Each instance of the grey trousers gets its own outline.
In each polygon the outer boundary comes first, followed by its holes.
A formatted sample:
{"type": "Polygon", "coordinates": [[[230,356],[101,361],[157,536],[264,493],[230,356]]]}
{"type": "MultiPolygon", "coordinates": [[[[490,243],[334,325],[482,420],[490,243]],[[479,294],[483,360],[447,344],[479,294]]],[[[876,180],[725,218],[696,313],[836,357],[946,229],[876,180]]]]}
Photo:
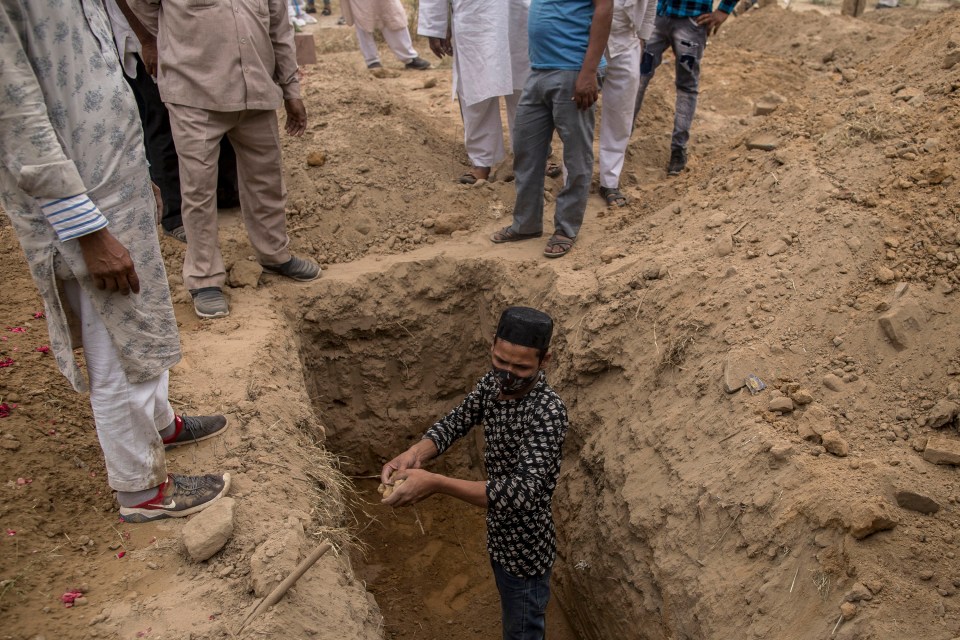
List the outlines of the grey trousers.
{"type": "Polygon", "coordinates": [[[670,147],[685,149],[689,140],[689,133],[696,109],[699,90],[700,65],[707,42],[707,30],[697,25],[694,18],[672,18],[664,16],[657,16],[653,33],[645,45],[640,65],[640,84],[635,105],[634,122],[641,108],[646,90],[655,73],[657,67],[661,64],[664,51],[669,47],[673,50],[676,60],[676,99],[674,128],[670,147]]]}
{"type": "Polygon", "coordinates": [[[514,129],[514,169],[516,180],[516,198],[511,229],[518,234],[535,234],[543,231],[544,185],[544,171],[554,130],[558,131],[563,145],[563,161],[568,174],[563,188],[557,197],[554,220],[555,232],[570,238],[577,237],[585,213],[593,167],[593,145],[595,105],[584,111],[578,109],[573,99],[574,88],[579,70],[539,70],[533,69],[525,85],[518,105],[514,129]]]}

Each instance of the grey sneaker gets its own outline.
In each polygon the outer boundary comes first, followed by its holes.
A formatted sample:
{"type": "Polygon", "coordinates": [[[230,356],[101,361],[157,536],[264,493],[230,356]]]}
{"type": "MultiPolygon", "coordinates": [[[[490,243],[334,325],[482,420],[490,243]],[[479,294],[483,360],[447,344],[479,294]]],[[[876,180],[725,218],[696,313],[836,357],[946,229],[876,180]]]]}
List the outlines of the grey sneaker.
{"type": "Polygon", "coordinates": [[[162,441],[167,450],[186,444],[197,442],[215,436],[224,430],[227,425],[227,419],[224,415],[202,416],[175,416],[175,433],[162,441]]]}
{"type": "Polygon", "coordinates": [[[278,265],[261,265],[264,271],[268,273],[285,276],[298,281],[308,281],[316,279],[321,274],[321,268],[317,264],[310,260],[293,256],[288,262],[278,265]]]}
{"type": "Polygon", "coordinates": [[[367,68],[371,70],[383,68],[381,62],[378,61],[370,63],[367,67],[367,68]]]}
{"type": "Polygon", "coordinates": [[[201,318],[217,318],[229,316],[229,307],[220,287],[204,287],[204,288],[189,290],[193,299],[196,314],[201,318]]]}
{"type": "Polygon", "coordinates": [[[419,57],[416,57],[404,65],[407,70],[426,70],[431,68],[431,64],[426,60],[419,57]]]}
{"type": "Polygon", "coordinates": [[[182,225],[171,230],[163,229],[163,234],[185,244],[187,243],[187,239],[184,227],[182,225]]]}
{"type": "Polygon", "coordinates": [[[123,521],[129,523],[141,523],[174,517],[184,517],[203,510],[225,495],[229,490],[231,478],[229,472],[218,475],[188,476],[184,475],[170,474],[156,497],[132,507],[120,507],[120,516],[123,521]]]}

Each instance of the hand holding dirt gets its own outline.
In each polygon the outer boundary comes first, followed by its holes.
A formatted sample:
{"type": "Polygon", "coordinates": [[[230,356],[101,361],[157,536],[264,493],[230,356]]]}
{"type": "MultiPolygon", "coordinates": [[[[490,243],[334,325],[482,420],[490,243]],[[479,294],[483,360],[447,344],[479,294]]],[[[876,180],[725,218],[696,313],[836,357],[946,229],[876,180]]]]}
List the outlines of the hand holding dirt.
{"type": "Polygon", "coordinates": [[[385,500],[390,497],[393,492],[404,482],[404,479],[398,479],[391,484],[387,484],[381,483],[378,487],[378,492],[383,498],[385,500]]]}

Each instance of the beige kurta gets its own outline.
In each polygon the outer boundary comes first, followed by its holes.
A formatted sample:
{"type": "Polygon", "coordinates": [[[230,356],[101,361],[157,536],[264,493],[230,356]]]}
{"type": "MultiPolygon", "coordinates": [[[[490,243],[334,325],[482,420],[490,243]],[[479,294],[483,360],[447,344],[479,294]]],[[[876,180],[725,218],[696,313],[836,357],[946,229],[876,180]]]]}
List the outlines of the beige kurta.
{"type": "Polygon", "coordinates": [[[387,29],[394,30],[407,28],[407,16],[402,4],[399,0],[341,0],[341,11],[345,20],[348,25],[355,25],[366,32],[372,32],[376,29],[387,29]]]}
{"type": "Polygon", "coordinates": [[[76,278],[103,320],[131,381],[139,383],[159,376],[180,359],[179,341],[167,280],[157,238],[155,213],[136,102],[125,82],[103,5],[99,0],[59,0],[66,8],[52,14],[45,10],[46,3],[29,0],[0,0],[0,126],[0,201],[16,232],[45,305],[52,349],[62,372],[78,391],[86,388],[86,382],[74,358],[71,334],[56,279],[76,278]],[[140,279],[141,293],[125,296],[96,289],[91,282],[77,240],[60,241],[38,204],[39,198],[63,198],[86,193],[109,221],[108,230],[128,249],[140,279]]]}
{"type": "Polygon", "coordinates": [[[163,102],[216,111],[274,110],[280,107],[283,99],[301,98],[293,30],[284,0],[194,0],[190,2],[159,0],[128,0],[129,5],[147,29],[156,34],[159,58],[158,85],[163,102]]]}

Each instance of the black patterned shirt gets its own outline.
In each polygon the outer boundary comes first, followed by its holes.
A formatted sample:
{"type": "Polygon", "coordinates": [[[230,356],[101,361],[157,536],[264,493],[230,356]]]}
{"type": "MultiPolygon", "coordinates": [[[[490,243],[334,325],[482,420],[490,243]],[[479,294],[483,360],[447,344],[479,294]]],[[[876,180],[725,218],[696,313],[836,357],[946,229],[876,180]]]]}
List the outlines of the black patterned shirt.
{"type": "Polygon", "coordinates": [[[480,379],[475,389],[465,397],[461,404],[429,429],[424,437],[434,442],[439,453],[443,453],[453,442],[467,434],[476,425],[483,423],[485,444],[484,456],[487,473],[487,548],[491,557],[511,574],[520,577],[541,576],[552,567],[556,553],[556,537],[551,511],[551,501],[559,474],[563,443],[568,424],[567,411],[561,399],[547,383],[543,371],[532,390],[520,399],[499,400],[500,387],[492,371],[480,379]]]}

